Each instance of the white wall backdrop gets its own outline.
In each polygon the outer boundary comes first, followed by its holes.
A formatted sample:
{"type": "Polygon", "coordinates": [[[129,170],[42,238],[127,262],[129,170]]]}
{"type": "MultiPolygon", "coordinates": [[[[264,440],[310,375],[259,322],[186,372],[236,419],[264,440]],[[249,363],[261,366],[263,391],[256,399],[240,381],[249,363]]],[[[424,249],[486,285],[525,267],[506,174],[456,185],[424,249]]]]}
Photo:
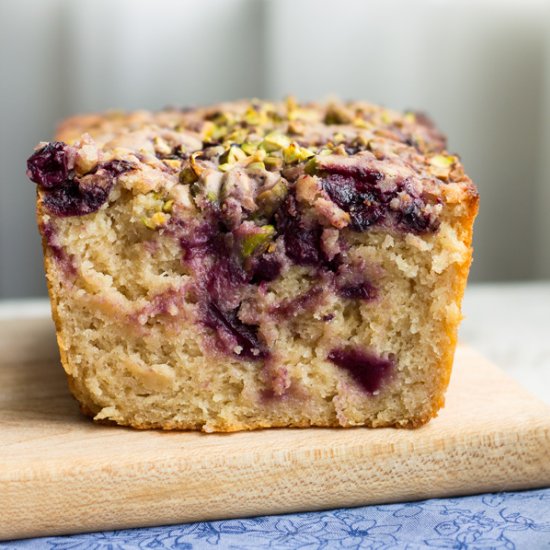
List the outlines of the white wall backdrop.
{"type": "Polygon", "coordinates": [[[364,98],[396,108],[413,108],[427,111],[449,137],[450,150],[461,153],[466,169],[481,189],[481,211],[476,227],[473,280],[507,280],[550,277],[550,2],[543,0],[492,1],[488,0],[254,0],[0,0],[0,80],[2,99],[0,106],[0,298],[44,294],[40,247],[33,216],[34,187],[24,176],[25,160],[36,143],[51,136],[57,121],[73,113],[114,108],[160,108],[166,105],[190,105],[248,96],[278,98],[291,92],[302,99],[318,99],[334,94],[344,98],[364,98]]]}

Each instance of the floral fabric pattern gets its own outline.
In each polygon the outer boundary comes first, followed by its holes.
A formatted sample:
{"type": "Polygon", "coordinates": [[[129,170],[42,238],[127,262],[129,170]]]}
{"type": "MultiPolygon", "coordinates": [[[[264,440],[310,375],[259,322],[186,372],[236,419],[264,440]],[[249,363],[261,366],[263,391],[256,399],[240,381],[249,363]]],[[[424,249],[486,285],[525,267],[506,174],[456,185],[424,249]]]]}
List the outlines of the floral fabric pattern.
{"type": "Polygon", "coordinates": [[[459,550],[495,549],[516,550],[550,550],[550,488],[526,492],[502,493],[447,499],[435,499],[418,502],[364,507],[317,512],[186,524],[151,528],[133,529],[12,541],[0,543],[0,549],[29,550],[128,550],[172,549],[187,550],[221,548],[245,550],[262,548],[314,550],[319,549],[358,549],[381,550],[397,549],[414,550],[440,548],[459,550]]]}

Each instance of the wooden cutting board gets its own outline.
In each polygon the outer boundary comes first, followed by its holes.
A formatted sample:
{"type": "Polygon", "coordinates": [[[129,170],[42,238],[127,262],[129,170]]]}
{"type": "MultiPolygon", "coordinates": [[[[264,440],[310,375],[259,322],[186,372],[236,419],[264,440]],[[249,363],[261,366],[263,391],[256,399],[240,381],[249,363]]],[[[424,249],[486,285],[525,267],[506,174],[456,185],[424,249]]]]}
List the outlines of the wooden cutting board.
{"type": "Polygon", "coordinates": [[[507,376],[469,348],[459,347],[445,409],[429,425],[413,431],[389,429],[283,429],[223,435],[206,435],[198,433],[141,432],[123,428],[96,425],[80,415],[76,404],[69,394],[58,359],[50,320],[0,322],[0,538],[4,539],[138,526],[149,526],[198,520],[290,512],[504,490],[550,486],[550,407],[532,397],[507,376]]]}

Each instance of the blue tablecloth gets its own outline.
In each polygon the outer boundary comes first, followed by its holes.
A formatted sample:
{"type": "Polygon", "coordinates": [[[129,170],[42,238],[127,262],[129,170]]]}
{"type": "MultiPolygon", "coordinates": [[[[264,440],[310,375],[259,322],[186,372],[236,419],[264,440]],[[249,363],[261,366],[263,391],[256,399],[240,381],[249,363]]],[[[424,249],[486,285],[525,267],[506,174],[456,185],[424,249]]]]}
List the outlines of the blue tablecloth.
{"type": "Polygon", "coordinates": [[[363,507],[328,511],[176,525],[163,527],[123,530],[57,537],[49,537],[0,543],[0,549],[124,550],[129,549],[163,549],[174,548],[182,550],[217,548],[248,549],[266,548],[311,550],[324,548],[363,549],[400,549],[443,548],[460,550],[481,549],[531,550],[550,549],[550,488],[528,492],[500,493],[449,499],[436,499],[410,503],[363,507]]]}

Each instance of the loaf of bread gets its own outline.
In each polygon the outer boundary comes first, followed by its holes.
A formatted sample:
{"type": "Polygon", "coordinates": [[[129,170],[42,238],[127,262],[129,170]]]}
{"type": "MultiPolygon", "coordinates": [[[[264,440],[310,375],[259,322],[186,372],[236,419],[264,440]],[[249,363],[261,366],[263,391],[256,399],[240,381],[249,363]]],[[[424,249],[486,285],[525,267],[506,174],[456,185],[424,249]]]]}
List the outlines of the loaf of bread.
{"type": "Polygon", "coordinates": [[[424,115],[391,111],[365,102],[299,104],[291,98],[284,102],[242,101],[201,108],[79,116],[61,125],[55,142],[41,143],[28,161],[28,176],[38,186],[37,215],[44,248],[46,274],[62,362],[72,391],[84,413],[99,421],[144,428],[232,431],[272,427],[340,426],[417,427],[427,422],[442,407],[452,365],[464,289],[471,260],[472,228],[478,205],[478,194],[457,157],[445,151],[445,139],[424,115]]]}

